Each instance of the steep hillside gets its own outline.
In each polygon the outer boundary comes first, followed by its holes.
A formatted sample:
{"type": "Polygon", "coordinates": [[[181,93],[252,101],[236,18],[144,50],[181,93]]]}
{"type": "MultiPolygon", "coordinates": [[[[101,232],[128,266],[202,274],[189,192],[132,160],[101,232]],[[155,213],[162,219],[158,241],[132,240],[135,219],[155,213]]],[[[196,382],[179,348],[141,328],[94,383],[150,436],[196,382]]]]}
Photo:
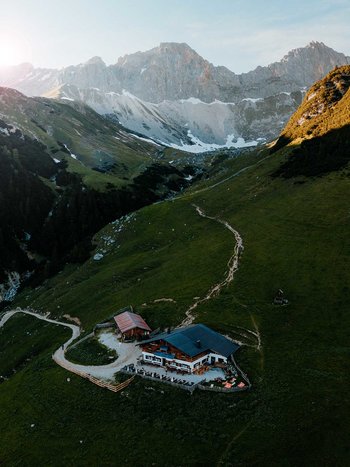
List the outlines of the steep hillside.
{"type": "Polygon", "coordinates": [[[315,84],[306,95],[304,101],[292,117],[271,151],[275,151],[289,144],[298,146],[292,153],[289,159],[281,168],[278,173],[285,176],[306,175],[316,175],[343,168],[350,160],[350,73],[350,65],[334,69],[326,77],[315,84]]]}
{"type": "Polygon", "coordinates": [[[32,257],[27,253],[25,243],[29,241],[32,235],[39,234],[44,221],[48,214],[54,201],[54,196],[51,189],[42,181],[40,177],[48,179],[58,173],[58,168],[50,157],[44,150],[42,145],[22,135],[19,130],[15,130],[0,120],[0,303],[3,299],[10,299],[12,294],[16,292],[19,279],[19,273],[32,270],[34,261],[32,257]],[[5,280],[5,287],[1,286],[5,280]]]}
{"type": "MultiPolygon", "coordinates": [[[[111,462],[135,465],[153,464],[168,465],[347,465],[350,429],[347,413],[349,402],[349,286],[349,217],[348,213],[349,173],[336,172],[300,183],[296,180],[270,177],[284,161],[283,150],[272,155],[259,151],[216,165],[214,175],[194,186],[180,197],[143,208],[133,215],[105,227],[95,238],[96,248],[88,261],[78,267],[70,266],[35,290],[25,289],[15,304],[32,307],[57,317],[67,313],[80,318],[86,331],[121,307],[131,304],[144,316],[153,328],[179,324],[197,297],[204,298],[213,285],[224,279],[228,262],[235,246],[234,237],[222,224],[199,216],[194,206],[199,206],[208,215],[226,221],[241,234],[244,248],[234,280],[216,296],[199,304],[195,310],[196,321],[205,323],[244,343],[236,359],[252,380],[252,390],[242,395],[195,393],[190,396],[182,391],[149,381],[137,380],[121,395],[112,395],[74,376],[58,368],[51,359],[51,339],[40,353],[0,386],[0,396],[6,408],[0,412],[0,427],[4,435],[0,441],[2,456],[5,462],[15,454],[18,460],[55,465],[58,451],[64,452],[64,462],[107,464],[111,462]],[[29,429],[24,419],[15,426],[10,422],[13,411],[19,414],[28,406],[34,428],[25,436],[29,429]],[[284,289],[289,306],[272,305],[278,288],[284,289]],[[50,431],[56,436],[48,438],[44,453],[39,440],[50,431]],[[14,434],[24,440],[19,445],[14,434]],[[57,448],[56,435],[62,440],[57,448]]],[[[8,342],[15,331],[12,326],[1,335],[8,342]]],[[[5,351],[0,368],[8,369],[6,358],[13,346],[5,351]]],[[[28,322],[20,326],[31,333],[28,322]]]]}
{"type": "Polygon", "coordinates": [[[97,172],[107,172],[113,175],[121,181],[124,177],[128,178],[140,172],[144,166],[157,159],[158,152],[162,147],[153,143],[138,139],[129,134],[116,122],[111,123],[81,102],[73,102],[68,99],[58,101],[42,98],[29,98],[10,88],[0,88],[0,118],[29,137],[38,141],[45,145],[52,156],[58,159],[64,155],[71,155],[68,159],[76,172],[83,172],[85,168],[93,169],[97,172]]]}
{"type": "Polygon", "coordinates": [[[162,198],[189,185],[189,174],[194,175],[194,169],[184,167],[187,163],[181,164],[181,153],[178,168],[165,162],[174,156],[164,151],[163,147],[130,135],[117,124],[108,121],[83,104],[58,102],[40,98],[27,98],[13,89],[0,88],[0,178],[0,302],[12,299],[22,281],[29,278],[36,283],[55,272],[68,261],[84,261],[89,254],[91,236],[107,223],[118,217],[162,198]]]}

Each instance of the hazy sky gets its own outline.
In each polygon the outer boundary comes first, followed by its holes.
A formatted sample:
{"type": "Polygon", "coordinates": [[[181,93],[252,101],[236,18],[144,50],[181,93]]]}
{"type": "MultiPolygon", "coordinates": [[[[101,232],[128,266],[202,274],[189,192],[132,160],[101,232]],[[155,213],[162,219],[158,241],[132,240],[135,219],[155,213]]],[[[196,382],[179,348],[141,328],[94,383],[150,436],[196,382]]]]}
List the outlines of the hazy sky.
{"type": "Polygon", "coordinates": [[[162,42],[186,42],[205,58],[217,65],[224,65],[236,72],[248,71],[260,64],[265,65],[279,59],[290,49],[306,45],[312,40],[322,41],[337,50],[350,55],[350,0],[156,0],[0,0],[0,50],[7,61],[16,62],[30,61],[36,66],[59,67],[82,62],[95,55],[101,56],[108,64],[116,62],[118,57],[127,53],[150,49],[162,42]]]}

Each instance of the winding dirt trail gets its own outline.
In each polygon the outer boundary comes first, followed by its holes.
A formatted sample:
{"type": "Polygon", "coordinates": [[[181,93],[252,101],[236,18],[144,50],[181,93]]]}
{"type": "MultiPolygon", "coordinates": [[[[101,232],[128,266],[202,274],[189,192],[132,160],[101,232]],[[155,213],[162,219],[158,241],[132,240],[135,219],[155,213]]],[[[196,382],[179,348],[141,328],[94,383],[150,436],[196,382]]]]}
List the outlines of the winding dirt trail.
{"type": "Polygon", "coordinates": [[[46,322],[70,328],[72,332],[72,336],[55,351],[52,356],[53,360],[60,366],[71,372],[88,379],[98,385],[97,378],[100,378],[104,380],[112,379],[114,374],[127,364],[136,363],[138,357],[141,351],[132,344],[121,344],[116,349],[118,354],[118,358],[109,364],[96,366],[90,365],[89,366],[76,364],[69,361],[65,356],[65,352],[72,342],[80,336],[81,332],[80,328],[77,325],[66,323],[51,319],[44,315],[27,310],[17,308],[17,309],[6,312],[2,317],[0,321],[0,329],[12,317],[18,313],[29,315],[46,322]]]}
{"type": "MultiPolygon", "coordinates": [[[[72,337],[61,346],[65,349],[78,337],[80,336],[80,328],[77,326],[72,324],[61,322],[51,319],[44,315],[27,310],[22,309],[17,307],[17,309],[6,312],[2,317],[0,321],[0,328],[4,326],[4,325],[10,318],[16,314],[20,313],[30,315],[38,319],[57,325],[59,325],[70,328],[72,331],[72,337]]],[[[63,352],[62,348],[59,349],[63,352]]],[[[55,355],[57,351],[53,354],[55,355]]]]}
{"type": "Polygon", "coordinates": [[[221,224],[233,234],[235,238],[235,245],[233,253],[227,264],[228,268],[224,280],[212,286],[204,297],[197,300],[189,307],[185,314],[186,315],[185,319],[181,322],[180,327],[187,326],[193,323],[195,318],[193,311],[202,303],[207,301],[220,294],[221,290],[232,282],[235,274],[239,267],[239,258],[244,248],[242,238],[237,230],[234,229],[228,222],[216,217],[206,215],[203,209],[196,205],[193,205],[199,215],[204,218],[212,220],[221,224]]]}
{"type": "MultiPolygon", "coordinates": [[[[204,297],[197,300],[187,309],[184,320],[180,323],[180,328],[192,324],[195,318],[194,311],[199,305],[207,301],[220,294],[221,290],[232,282],[239,267],[239,260],[244,248],[242,238],[238,231],[231,226],[228,222],[216,217],[206,215],[203,209],[193,203],[193,206],[198,214],[202,217],[215,221],[221,224],[233,234],[235,238],[235,245],[233,253],[227,264],[227,269],[224,280],[212,286],[204,297]]],[[[261,336],[256,322],[250,312],[250,315],[255,331],[237,326],[237,333],[244,341],[239,341],[236,337],[233,341],[243,346],[251,347],[259,351],[263,357],[261,336]],[[245,341],[248,336],[251,336],[256,342],[256,344],[250,344],[245,341]]],[[[248,307],[246,305],[240,304],[246,308],[248,307]]],[[[228,335],[226,337],[232,340],[228,335]]],[[[238,174],[234,174],[235,177],[238,174]]]]}

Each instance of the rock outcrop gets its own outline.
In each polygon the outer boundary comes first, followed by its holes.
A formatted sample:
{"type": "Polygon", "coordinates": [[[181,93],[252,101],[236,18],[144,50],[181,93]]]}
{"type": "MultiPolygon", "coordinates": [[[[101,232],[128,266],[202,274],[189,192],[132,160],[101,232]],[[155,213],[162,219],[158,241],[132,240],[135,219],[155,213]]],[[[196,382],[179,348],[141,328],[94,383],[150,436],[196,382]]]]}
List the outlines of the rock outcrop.
{"type": "Polygon", "coordinates": [[[305,97],[302,103],[286,125],[275,145],[271,149],[272,153],[290,144],[289,157],[276,172],[276,175],[281,175],[285,177],[304,176],[316,176],[325,174],[329,172],[345,168],[350,160],[350,66],[344,66],[335,69],[324,78],[313,85],[305,97]]]}

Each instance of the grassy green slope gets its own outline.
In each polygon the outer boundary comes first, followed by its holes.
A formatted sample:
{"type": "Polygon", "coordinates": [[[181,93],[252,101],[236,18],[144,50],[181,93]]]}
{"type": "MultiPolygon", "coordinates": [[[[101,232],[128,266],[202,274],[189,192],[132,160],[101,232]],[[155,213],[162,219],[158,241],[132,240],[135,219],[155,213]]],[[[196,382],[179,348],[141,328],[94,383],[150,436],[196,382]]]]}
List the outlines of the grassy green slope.
{"type": "Polygon", "coordinates": [[[55,345],[59,345],[63,340],[68,338],[70,331],[66,330],[60,326],[50,324],[35,320],[28,316],[16,314],[5,324],[5,327],[0,329],[0,374],[3,379],[9,378],[27,366],[29,361],[37,366],[36,360],[38,355],[47,350],[48,346],[54,348],[55,345]]]}
{"type": "MultiPolygon", "coordinates": [[[[35,291],[24,291],[16,303],[50,311],[56,316],[67,312],[80,317],[86,329],[120,307],[131,303],[147,318],[153,327],[178,323],[195,296],[203,296],[210,286],[222,279],[227,261],[233,251],[233,236],[221,225],[197,215],[191,203],[196,203],[208,213],[226,220],[241,233],[245,248],[235,280],[221,295],[198,308],[197,320],[234,335],[241,333],[240,327],[260,331],[263,348],[245,347],[239,352],[238,360],[251,379],[254,386],[249,394],[227,396],[199,393],[189,396],[183,392],[146,382],[137,382],[121,395],[111,395],[74,377],[70,386],[65,381],[67,374],[51,364],[40,372],[40,384],[35,383],[30,367],[0,386],[0,398],[6,402],[0,416],[1,432],[5,427],[7,436],[0,444],[3,458],[10,466],[12,458],[25,459],[27,446],[33,446],[28,462],[44,465],[60,465],[64,461],[77,464],[134,465],[347,465],[349,457],[348,439],[350,434],[348,419],[349,403],[349,347],[347,331],[349,326],[350,274],[349,212],[345,202],[349,189],[349,169],[309,180],[277,179],[269,176],[280,164],[281,158],[277,153],[237,176],[211,189],[195,191],[209,186],[208,180],[179,199],[154,205],[141,210],[117,233],[109,226],[99,234],[97,251],[107,250],[101,262],[90,260],[77,269],[67,269],[35,291]],[[35,435],[26,434],[25,426],[11,428],[9,421],[13,413],[29,403],[34,405],[41,427],[35,435]],[[291,305],[285,307],[271,305],[277,288],[284,288],[291,305]],[[45,452],[37,450],[46,432],[50,433],[45,452]],[[174,298],[176,303],[152,303],[156,298],[174,298]],[[10,433],[23,436],[25,446],[16,443],[10,433]],[[46,395],[39,400],[31,396],[39,392],[46,395]],[[116,243],[106,246],[111,235],[116,243]],[[58,451],[56,436],[62,440],[58,451]]],[[[227,176],[267,156],[263,153],[227,162],[227,176]]],[[[48,351],[41,357],[50,359],[48,351]]]]}
{"type": "Polygon", "coordinates": [[[154,326],[178,323],[186,307],[192,303],[194,296],[203,294],[211,285],[214,279],[223,275],[229,254],[233,247],[233,239],[219,225],[198,217],[190,203],[182,203],[180,210],[172,202],[158,204],[137,212],[129,223],[124,221],[125,228],[119,233],[114,231],[117,227],[108,226],[100,235],[100,245],[96,251],[104,251],[105,243],[102,238],[112,238],[117,242],[99,263],[92,259],[79,268],[68,269],[47,284],[28,295],[25,291],[24,303],[29,303],[37,308],[44,309],[50,303],[50,310],[59,315],[61,310],[69,309],[74,315],[80,315],[87,327],[93,326],[96,321],[108,317],[119,308],[131,303],[149,317],[156,307],[160,311],[154,314],[154,326]],[[145,303],[149,303],[161,298],[174,298],[177,304],[141,307],[145,303]],[[208,230],[219,241],[213,242],[213,237],[203,236],[203,228],[208,230]],[[214,263],[211,258],[219,258],[214,263]],[[62,282],[68,286],[62,288],[62,282]]]}

